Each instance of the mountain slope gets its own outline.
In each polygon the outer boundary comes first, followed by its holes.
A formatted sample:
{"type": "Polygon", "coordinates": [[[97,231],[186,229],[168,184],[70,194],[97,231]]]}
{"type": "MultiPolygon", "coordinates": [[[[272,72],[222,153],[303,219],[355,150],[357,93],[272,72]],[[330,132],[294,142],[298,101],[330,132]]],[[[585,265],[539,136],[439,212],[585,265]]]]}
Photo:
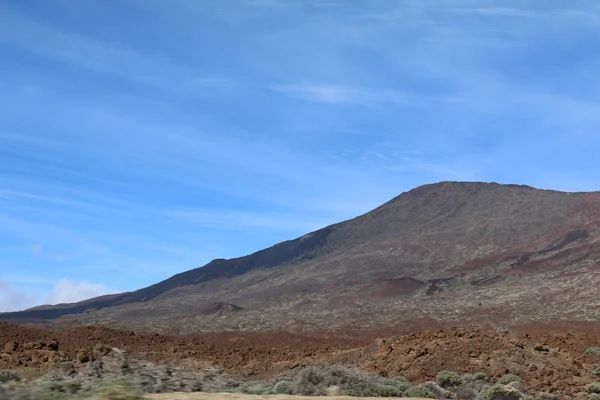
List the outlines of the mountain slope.
{"type": "Polygon", "coordinates": [[[218,259],[200,268],[181,273],[157,284],[134,292],[94,299],[70,305],[32,309],[23,312],[0,314],[0,318],[16,322],[35,322],[52,321],[65,324],[95,323],[157,329],[168,327],[186,330],[243,329],[272,329],[291,326],[306,327],[335,326],[357,321],[364,325],[403,323],[410,320],[463,321],[477,322],[484,318],[504,323],[547,318],[596,318],[594,288],[600,282],[600,193],[568,193],[540,190],[525,186],[485,183],[444,182],[416,188],[361,216],[277,245],[245,257],[228,260],[218,259]],[[551,312],[545,307],[555,305],[551,312]]]}

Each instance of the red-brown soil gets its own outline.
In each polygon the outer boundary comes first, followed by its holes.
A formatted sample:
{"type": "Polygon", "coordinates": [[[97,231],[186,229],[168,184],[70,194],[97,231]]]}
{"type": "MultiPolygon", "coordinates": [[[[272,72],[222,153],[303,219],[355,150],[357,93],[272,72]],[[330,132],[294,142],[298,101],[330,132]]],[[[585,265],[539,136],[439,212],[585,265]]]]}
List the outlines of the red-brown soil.
{"type": "Polygon", "coordinates": [[[339,364],[386,376],[404,375],[412,381],[432,380],[440,370],[450,370],[462,373],[485,372],[493,378],[509,373],[519,375],[525,381],[525,388],[534,392],[543,391],[559,393],[569,396],[583,390],[588,383],[599,380],[593,374],[594,364],[600,364],[600,355],[585,355],[585,348],[600,346],[600,324],[581,323],[573,324],[553,324],[515,327],[510,333],[496,333],[489,330],[467,329],[437,329],[393,337],[394,329],[332,333],[308,333],[300,334],[285,332],[257,333],[226,333],[178,336],[165,336],[113,330],[105,328],[83,327],[57,332],[0,323],[0,369],[13,369],[29,376],[42,375],[55,365],[69,363],[76,369],[81,367],[94,358],[94,347],[100,343],[125,350],[130,357],[187,368],[200,370],[209,365],[222,367],[229,375],[250,377],[254,379],[269,379],[284,375],[293,375],[305,365],[325,366],[339,364]],[[567,329],[578,329],[574,333],[567,329]]]}

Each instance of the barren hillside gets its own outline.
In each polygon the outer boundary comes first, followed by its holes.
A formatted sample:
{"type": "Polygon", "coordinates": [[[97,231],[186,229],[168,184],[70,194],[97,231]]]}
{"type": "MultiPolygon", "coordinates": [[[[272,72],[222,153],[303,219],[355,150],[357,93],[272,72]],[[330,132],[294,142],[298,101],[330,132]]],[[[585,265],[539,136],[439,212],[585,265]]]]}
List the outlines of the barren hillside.
{"type": "Polygon", "coordinates": [[[99,324],[128,328],[177,332],[230,330],[270,330],[282,328],[323,329],[353,324],[368,327],[424,323],[496,324],[502,326],[547,319],[591,320],[600,318],[600,300],[596,294],[600,281],[600,193],[567,193],[534,189],[530,187],[489,183],[444,182],[414,189],[363,215],[237,259],[213,261],[203,267],[184,272],[157,284],[134,292],[88,300],[80,303],[50,307],[40,307],[23,312],[0,314],[0,319],[16,322],[31,322],[62,325],[99,324]]]}

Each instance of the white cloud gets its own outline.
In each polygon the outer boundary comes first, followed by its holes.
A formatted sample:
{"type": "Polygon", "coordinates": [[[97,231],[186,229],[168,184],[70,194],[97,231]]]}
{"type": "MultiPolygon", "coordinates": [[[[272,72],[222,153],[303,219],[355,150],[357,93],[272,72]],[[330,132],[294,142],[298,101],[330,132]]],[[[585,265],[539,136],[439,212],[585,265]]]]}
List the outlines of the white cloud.
{"type": "Polygon", "coordinates": [[[25,309],[35,305],[39,297],[39,293],[35,291],[29,293],[26,291],[13,285],[8,282],[0,280],[0,312],[9,311],[16,311],[25,309]]]}
{"type": "Polygon", "coordinates": [[[84,281],[75,281],[67,279],[62,279],[55,283],[53,291],[47,298],[47,303],[51,304],[70,303],[76,302],[111,293],[112,291],[103,284],[95,284],[84,281]]]}
{"type": "MultiPolygon", "coordinates": [[[[111,293],[118,292],[102,284],[96,284],[83,281],[77,281],[64,278],[55,282],[51,291],[43,290],[38,287],[34,287],[29,284],[23,286],[14,284],[5,280],[0,280],[0,312],[4,312],[19,311],[44,304],[55,304],[76,302],[111,293]]],[[[38,282],[37,278],[25,279],[25,281],[38,282]]],[[[24,281],[22,278],[18,281],[24,281]]]]}

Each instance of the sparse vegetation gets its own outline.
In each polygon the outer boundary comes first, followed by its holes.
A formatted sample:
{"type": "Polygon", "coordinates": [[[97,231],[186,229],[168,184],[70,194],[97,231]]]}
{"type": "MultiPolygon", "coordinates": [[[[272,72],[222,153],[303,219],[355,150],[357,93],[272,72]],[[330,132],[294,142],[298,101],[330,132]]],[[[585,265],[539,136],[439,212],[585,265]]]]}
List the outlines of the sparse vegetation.
{"type": "Polygon", "coordinates": [[[143,399],[142,394],[135,387],[135,383],[122,380],[99,380],[82,383],[73,381],[51,382],[40,380],[24,383],[8,384],[0,385],[0,398],[3,400],[82,400],[86,399],[95,400],[139,400],[143,399]]]}
{"type": "Polygon", "coordinates": [[[456,396],[462,400],[475,400],[477,396],[483,389],[486,385],[487,377],[486,373],[481,372],[473,374],[467,374],[463,375],[461,379],[462,381],[461,385],[456,388],[456,396]]]}
{"type": "Polygon", "coordinates": [[[285,380],[281,380],[274,385],[273,390],[275,393],[280,394],[284,394],[289,395],[293,394],[294,390],[294,383],[293,381],[285,380]]]}
{"type": "Polygon", "coordinates": [[[589,384],[587,388],[589,393],[596,394],[600,394],[600,382],[597,382],[589,384]]]}
{"type": "Polygon", "coordinates": [[[246,394],[261,395],[267,395],[276,393],[273,386],[263,382],[250,382],[241,386],[240,389],[241,392],[246,394]]]}
{"type": "Polygon", "coordinates": [[[431,398],[435,398],[435,396],[426,386],[422,385],[415,385],[407,389],[405,393],[404,393],[406,397],[412,397],[431,398]]]}
{"type": "Polygon", "coordinates": [[[425,387],[436,397],[434,398],[443,399],[449,399],[453,397],[453,393],[449,390],[443,388],[435,382],[426,382],[421,385],[425,387]]]}
{"type": "Polygon", "coordinates": [[[407,379],[403,376],[392,377],[392,385],[396,387],[399,391],[404,392],[410,387],[412,386],[409,380],[407,379]]]}
{"type": "Polygon", "coordinates": [[[600,347],[590,347],[586,349],[584,353],[587,355],[600,355],[600,347]]]}
{"type": "Polygon", "coordinates": [[[507,385],[513,383],[517,383],[517,384],[521,383],[522,379],[518,376],[513,374],[507,374],[503,376],[498,380],[498,384],[503,385],[507,385]]]}
{"type": "Polygon", "coordinates": [[[441,386],[442,388],[446,388],[455,386],[459,386],[462,382],[462,378],[458,373],[450,371],[440,371],[436,376],[436,380],[437,384],[441,386]]]}
{"type": "Polygon", "coordinates": [[[477,395],[476,400],[518,400],[525,399],[525,395],[517,389],[512,386],[508,385],[497,384],[490,387],[486,387],[477,395]]]}
{"type": "Polygon", "coordinates": [[[461,386],[463,387],[458,388],[456,392],[456,394],[459,399],[466,400],[475,400],[477,397],[478,391],[477,391],[465,386],[461,386]]]}
{"type": "Polygon", "coordinates": [[[11,381],[20,381],[21,377],[9,371],[0,371],[0,384],[2,384],[11,381]]]}
{"type": "Polygon", "coordinates": [[[410,384],[405,378],[401,377],[394,379],[377,377],[340,367],[335,366],[322,369],[311,367],[304,369],[298,376],[294,382],[285,385],[281,390],[286,390],[287,393],[305,395],[325,395],[327,387],[334,386],[339,386],[341,395],[351,396],[372,397],[400,397],[410,384]]]}
{"type": "MultiPolygon", "coordinates": [[[[596,356],[583,356],[584,348],[596,345],[593,337],[585,336],[586,343],[572,354],[573,348],[546,352],[532,350],[537,343],[548,345],[554,341],[532,337],[517,338],[498,336],[489,331],[464,330],[432,332],[386,339],[374,347],[357,347],[356,342],[339,343],[343,338],[327,338],[288,334],[261,334],[247,340],[234,341],[202,336],[183,338],[141,334],[92,328],[76,331],[77,343],[72,345],[69,335],[58,332],[46,333],[1,324],[0,345],[8,343],[0,353],[0,372],[1,400],[100,400],[97,384],[119,380],[132,383],[133,393],[204,392],[234,392],[255,395],[337,395],[388,397],[424,396],[441,399],[448,398],[464,400],[513,399],[521,398],[547,400],[567,398],[598,399],[597,384],[600,369],[596,356]],[[450,353],[456,355],[451,364],[456,371],[469,369],[479,364],[485,372],[460,375],[450,370],[446,358],[450,353]],[[16,370],[29,378],[44,370],[48,373],[45,379],[25,380],[16,375],[16,370]],[[228,376],[221,367],[207,366],[202,363],[211,359],[222,364],[232,376],[228,376]],[[332,366],[336,363],[343,365],[361,365],[372,372],[358,371],[350,367],[332,366]],[[145,357],[152,352],[160,352],[161,356],[146,361],[131,357],[145,357]],[[377,376],[374,372],[382,374],[407,374],[413,382],[402,376],[377,376]],[[496,375],[499,368],[507,368],[514,374],[496,375]],[[426,382],[434,368],[441,372],[434,374],[436,382],[426,382]],[[455,337],[470,337],[470,343],[457,342],[455,337]],[[237,359],[240,352],[248,352],[248,357],[237,359]],[[305,367],[306,363],[320,363],[315,366],[305,367]],[[285,346],[285,353],[277,352],[285,346]],[[534,391],[526,394],[524,388],[534,391]]],[[[124,388],[105,388],[102,396],[130,396],[124,388]]]]}

